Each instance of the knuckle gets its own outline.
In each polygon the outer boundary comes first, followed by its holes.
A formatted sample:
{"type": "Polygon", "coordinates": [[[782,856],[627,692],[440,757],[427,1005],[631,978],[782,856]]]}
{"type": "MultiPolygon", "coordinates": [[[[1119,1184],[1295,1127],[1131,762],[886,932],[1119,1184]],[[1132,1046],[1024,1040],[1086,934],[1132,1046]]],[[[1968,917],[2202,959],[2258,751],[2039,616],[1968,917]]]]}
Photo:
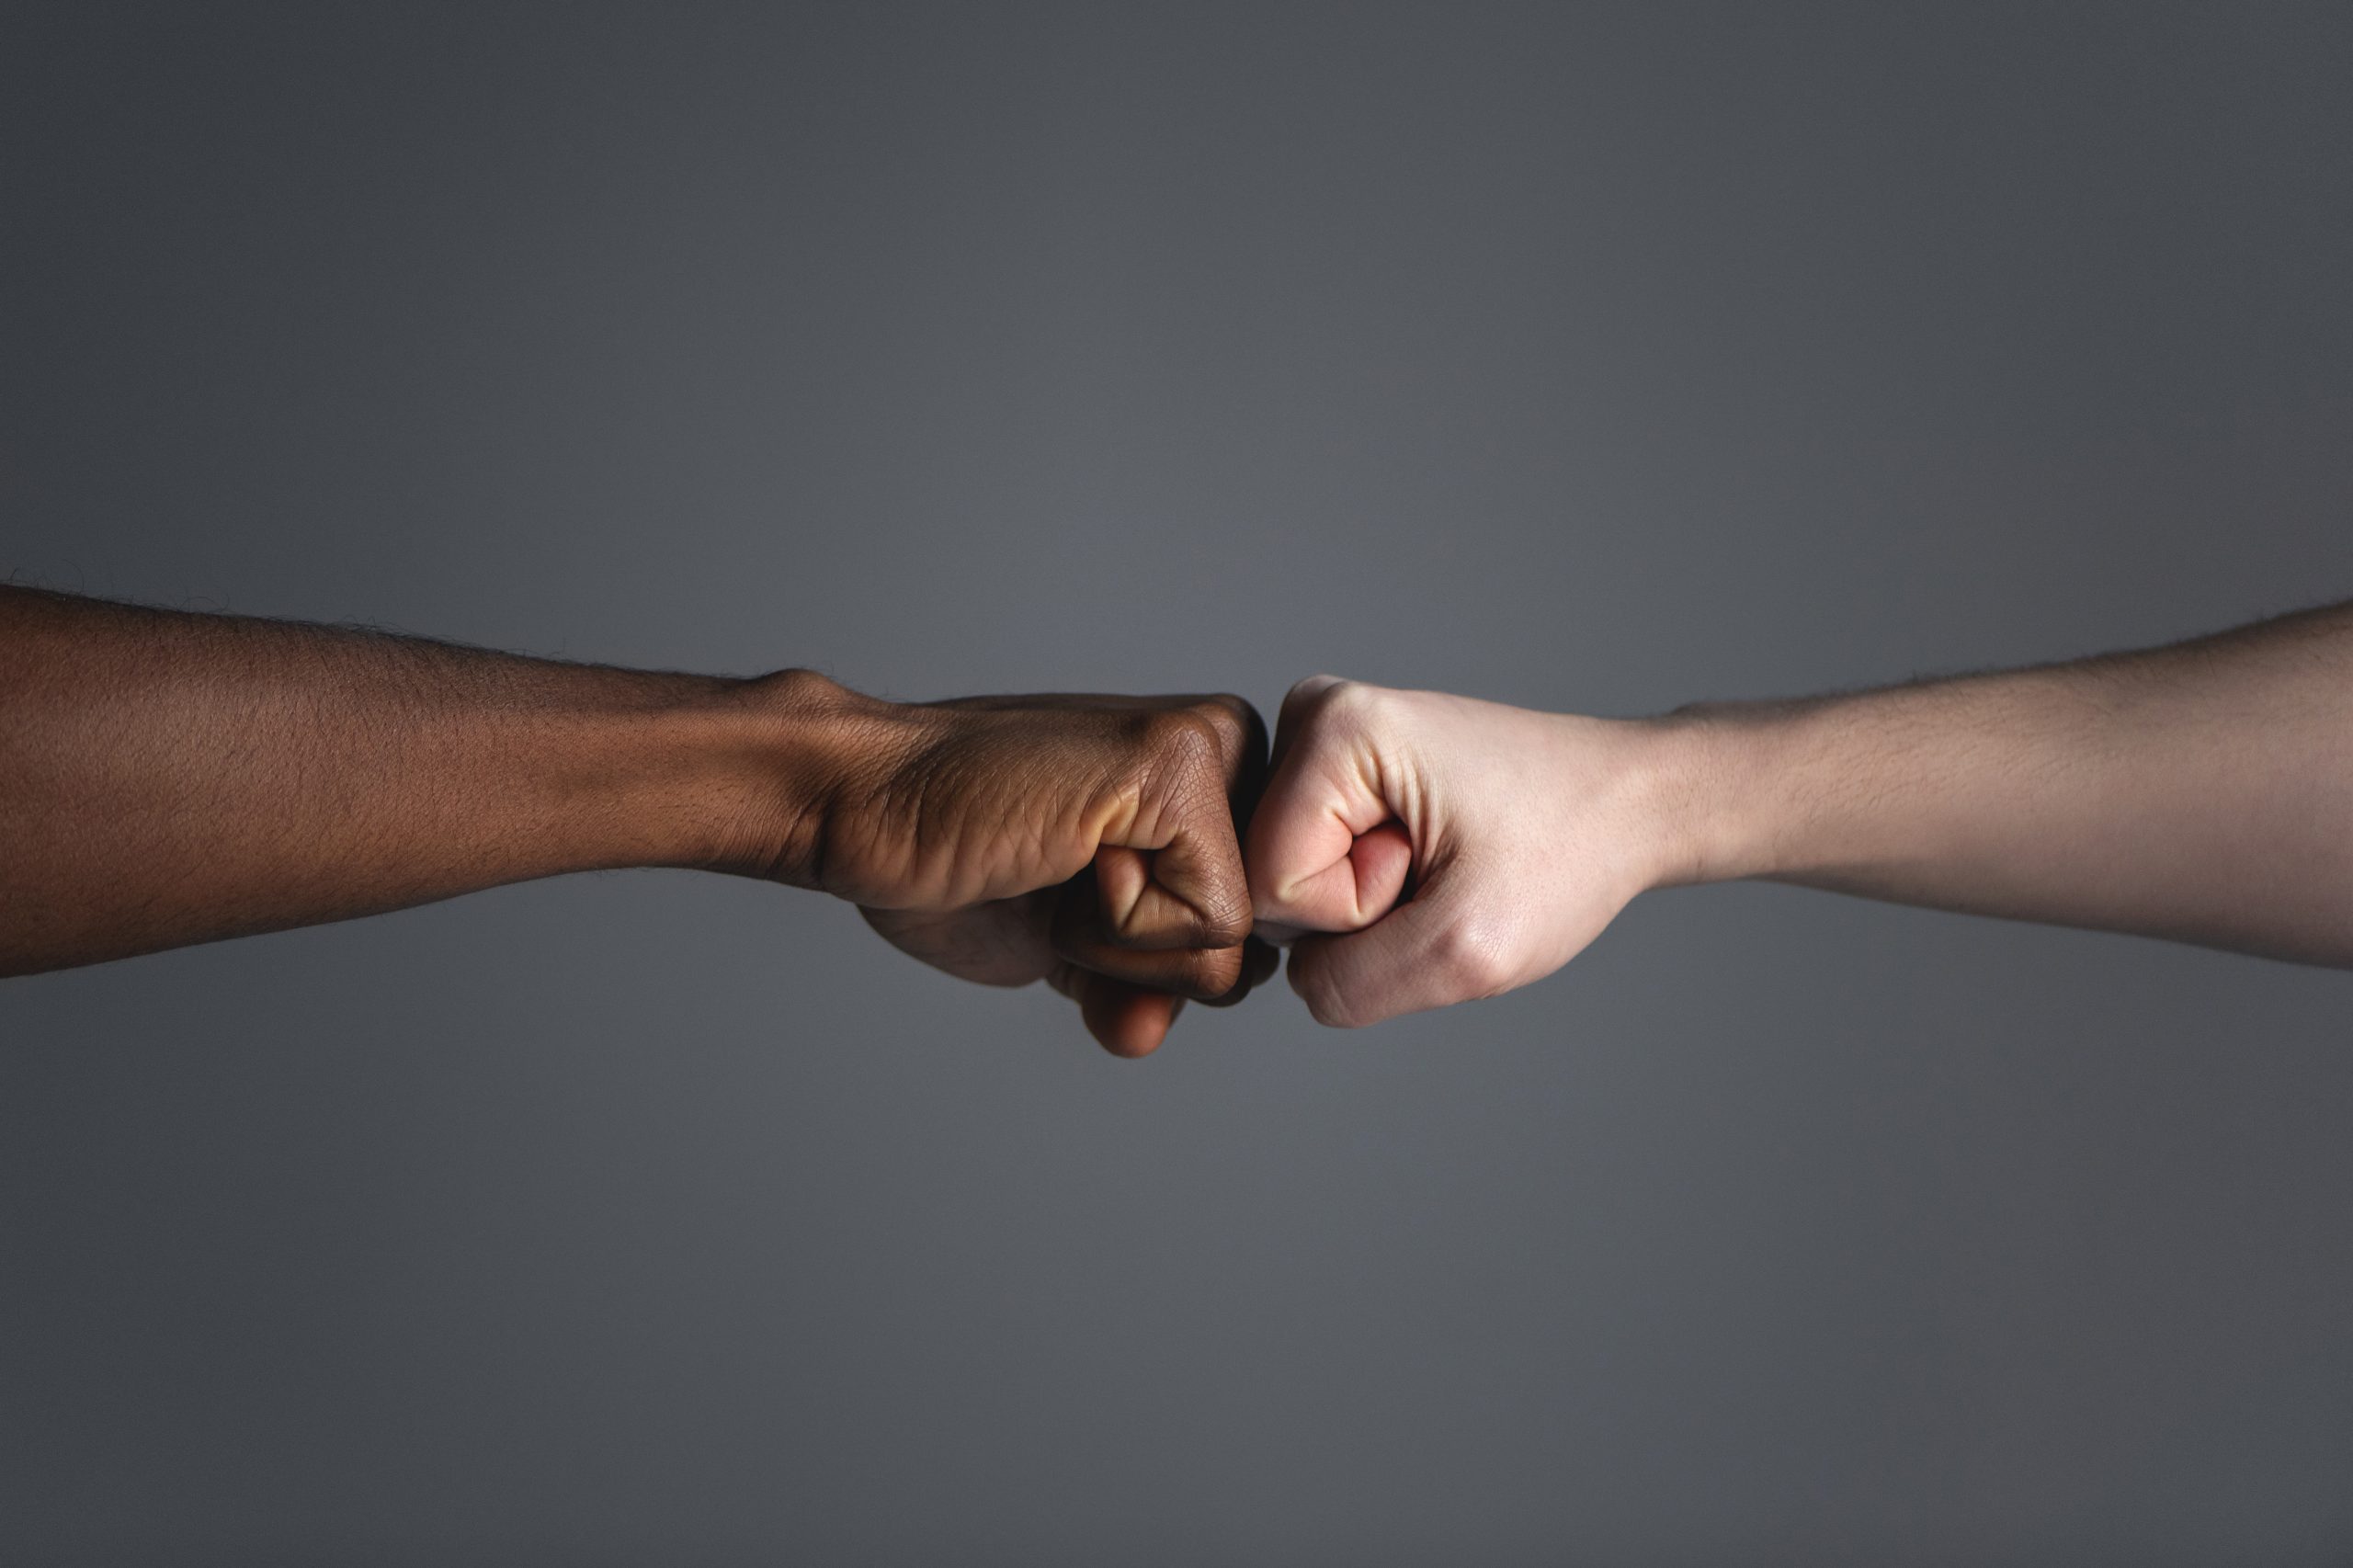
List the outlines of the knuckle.
{"type": "Polygon", "coordinates": [[[1254,912],[1247,888],[1220,889],[1211,896],[1200,913],[1199,946],[1208,949],[1237,949],[1255,929],[1254,912]]]}
{"type": "Polygon", "coordinates": [[[1358,681],[1341,681],[1329,690],[1324,701],[1324,710],[1336,720],[1369,725],[1384,713],[1393,694],[1389,688],[1358,681]]]}
{"type": "Polygon", "coordinates": [[[1255,922],[1246,911],[1237,914],[1220,911],[1203,916],[1200,938],[1203,950],[1219,951],[1236,950],[1254,928],[1255,922]]]}
{"type": "Polygon", "coordinates": [[[1154,711],[1142,721],[1142,745],[1155,767],[1171,771],[1215,770],[1223,749],[1217,722],[1198,706],[1154,711]]]}
{"type": "Polygon", "coordinates": [[[1341,677],[1326,673],[1320,673],[1300,679],[1289,688],[1284,700],[1285,708],[1303,708],[1320,701],[1330,690],[1347,683],[1341,677]]]}
{"type": "Polygon", "coordinates": [[[1206,722],[1225,751],[1231,752],[1242,749],[1255,733],[1263,733],[1263,722],[1254,706],[1242,697],[1230,693],[1217,693],[1199,699],[1191,709],[1206,722]]]}
{"type": "Polygon", "coordinates": [[[1330,676],[1317,676],[1293,688],[1293,697],[1286,701],[1296,726],[1309,735],[1374,729],[1381,723],[1393,694],[1387,688],[1359,681],[1330,676]]]}
{"type": "Polygon", "coordinates": [[[1233,989],[1243,976],[1243,953],[1238,946],[1197,950],[1189,955],[1185,970],[1185,990],[1197,1000],[1211,1000],[1223,995],[1233,989]]]}
{"type": "Polygon", "coordinates": [[[1467,999],[1492,996],[1513,987],[1517,967],[1511,960],[1509,935],[1493,921],[1464,919],[1449,924],[1437,940],[1431,958],[1452,990],[1467,999]]]}
{"type": "Polygon", "coordinates": [[[1226,987],[1213,996],[1203,998],[1204,1005],[1216,1007],[1231,1006],[1243,1001],[1272,972],[1270,965],[1271,950],[1256,946],[1246,946],[1237,949],[1233,978],[1226,987]]]}

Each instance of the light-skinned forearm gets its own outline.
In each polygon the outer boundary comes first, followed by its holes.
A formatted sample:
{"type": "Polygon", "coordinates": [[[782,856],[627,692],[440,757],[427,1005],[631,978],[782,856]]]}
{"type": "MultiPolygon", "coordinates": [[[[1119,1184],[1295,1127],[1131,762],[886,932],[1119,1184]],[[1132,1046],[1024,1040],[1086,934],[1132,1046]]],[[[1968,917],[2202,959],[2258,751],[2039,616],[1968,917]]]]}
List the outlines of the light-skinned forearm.
{"type": "Polygon", "coordinates": [[[145,609],[19,588],[0,588],[0,974],[18,973],[411,905],[477,889],[572,870],[654,865],[775,872],[824,771],[817,731],[797,722],[792,676],[751,682],[582,666],[325,627],[145,609]]]}
{"type": "Polygon", "coordinates": [[[1662,882],[1768,878],[1914,904],[2157,936],[2311,962],[2353,966],[2353,608],[2336,606],[2168,648],[1795,703],[1707,706],[1650,724],[1665,850],[1662,882]]]}

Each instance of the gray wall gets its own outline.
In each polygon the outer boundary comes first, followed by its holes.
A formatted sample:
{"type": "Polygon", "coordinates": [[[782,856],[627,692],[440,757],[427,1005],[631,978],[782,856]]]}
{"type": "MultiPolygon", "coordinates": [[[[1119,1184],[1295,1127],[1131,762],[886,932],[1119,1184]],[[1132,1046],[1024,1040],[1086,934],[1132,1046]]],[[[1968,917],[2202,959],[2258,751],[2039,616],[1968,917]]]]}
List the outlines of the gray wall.
{"type": "MultiPolygon", "coordinates": [[[[105,595],[405,628],[579,658],[746,672],[807,662],[874,691],[1229,687],[1263,704],[1314,669],[1597,712],[1856,684],[2168,638],[2353,592],[2353,12],[2344,7],[1381,9],[93,9],[13,14],[0,33],[0,573],[105,595]]],[[[1134,1067],[1098,1055],[1058,997],[962,989],[882,948],[843,906],[733,880],[642,872],[535,884],[384,918],[8,983],[0,1004],[0,1557],[41,1563],[2343,1562],[2353,1559],[2353,982],[2240,958],[1742,887],[1646,899],[1564,974],[1505,999],[1347,1036],[1319,1031],[1279,985],[1134,1067]]]]}

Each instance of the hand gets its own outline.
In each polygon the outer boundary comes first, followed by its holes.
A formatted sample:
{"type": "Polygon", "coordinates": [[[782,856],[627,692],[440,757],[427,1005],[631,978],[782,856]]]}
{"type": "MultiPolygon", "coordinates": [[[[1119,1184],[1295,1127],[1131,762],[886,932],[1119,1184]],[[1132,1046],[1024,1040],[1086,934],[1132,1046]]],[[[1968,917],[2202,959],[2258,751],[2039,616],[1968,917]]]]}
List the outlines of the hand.
{"type": "Polygon", "coordinates": [[[1272,949],[1248,940],[1252,917],[1236,835],[1264,777],[1265,729],[1255,710],[1237,697],[1008,696],[917,705],[887,704],[830,688],[850,763],[824,790],[820,820],[781,877],[857,902],[877,932],[925,962],[981,984],[1022,985],[1042,978],[1079,1003],[1089,1031],[1113,1054],[1138,1058],[1157,1048],[1187,997],[1217,1006],[1237,1001],[1276,967],[1272,949]]]}
{"type": "Polygon", "coordinates": [[[1317,676],[1292,687],[1279,716],[1271,778],[1248,830],[1246,862],[1261,935],[1291,942],[1289,979],[1319,1022],[1349,1028],[1507,991],[1548,974],[1583,949],[1636,893],[1665,880],[1674,857],[1651,804],[1655,786],[1642,724],[1548,714],[1444,694],[1394,690],[1317,676]]]}

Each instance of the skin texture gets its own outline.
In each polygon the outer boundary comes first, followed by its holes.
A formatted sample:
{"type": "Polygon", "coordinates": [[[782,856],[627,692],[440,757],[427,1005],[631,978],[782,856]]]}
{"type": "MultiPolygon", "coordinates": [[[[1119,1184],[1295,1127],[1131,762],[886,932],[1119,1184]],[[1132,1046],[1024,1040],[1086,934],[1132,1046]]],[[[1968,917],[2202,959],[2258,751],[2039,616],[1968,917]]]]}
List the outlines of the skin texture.
{"type": "Polygon", "coordinates": [[[1646,722],[1554,714],[1313,676],[1285,700],[1268,776],[1258,716],[1237,697],[1018,697],[910,705],[868,699],[805,670],[745,681],[572,665],[341,629],[145,609],[14,587],[0,596],[0,976],[401,907],[569,869],[678,865],[760,877],[849,899],[882,936],[926,962],[982,984],[1052,983],[1116,1055],[1156,1050],[1186,998],[1229,1004],[1271,972],[1275,955],[1250,932],[1291,943],[1290,981],[1321,1021],[1353,1026],[1514,989],[1563,965],[1650,887],[1765,877],[1896,902],[2162,937],[2311,962],[2353,967],[2353,606],[2314,611],[2165,649],[1809,701],[1698,707],[1646,722]]]}
{"type": "Polygon", "coordinates": [[[842,693],[861,765],[828,792],[821,836],[798,879],[858,903],[874,929],[907,952],[948,972],[984,984],[1020,985],[1042,979],[1078,1002],[1091,1033],[1114,1054],[1141,1057],[1156,1048],[1186,999],[1230,1006],[1275,969],[1273,949],[1248,939],[1252,920],[1234,824],[1249,812],[1263,777],[1266,732],[1254,709],[1237,698],[985,698],[918,707],[892,706],[842,693]]]}
{"type": "Polygon", "coordinates": [[[1185,998],[1231,1002],[1272,971],[1273,954],[1254,944],[1236,834],[1263,775],[1264,728],[1239,698],[1004,698],[926,705],[882,703],[801,670],[746,681],[582,666],[340,629],[142,608],[6,586],[0,605],[0,976],[380,912],[563,871],[637,866],[690,867],[766,878],[850,899],[891,941],[948,971],[996,985],[1046,979],[1078,1002],[1090,1030],[1117,1055],[1154,1050],[1185,998]]]}
{"type": "Polygon", "coordinates": [[[1653,887],[1757,877],[1895,902],[2165,937],[2306,962],[2353,968],[2353,607],[2337,606],[2149,652],[1799,702],[1703,706],[1638,722],[1547,713],[1315,676],[1293,688],[1280,713],[1272,775],[1249,832],[1246,858],[1261,933],[1292,943],[1289,978],[1319,1020],[1347,1027],[1498,994],[1548,974],[1588,945],[1631,898],[1653,887]]]}
{"type": "Polygon", "coordinates": [[[1293,687],[1281,710],[1272,777],[1250,830],[1248,861],[1262,935],[1290,943],[1290,981],[1320,1022],[1347,1028],[1501,993],[1546,975],[1584,948],[1635,894],[1658,881],[1669,824],[1652,799],[1639,726],[1533,711],[1439,693],[1400,691],[1316,676],[1293,687]]]}

